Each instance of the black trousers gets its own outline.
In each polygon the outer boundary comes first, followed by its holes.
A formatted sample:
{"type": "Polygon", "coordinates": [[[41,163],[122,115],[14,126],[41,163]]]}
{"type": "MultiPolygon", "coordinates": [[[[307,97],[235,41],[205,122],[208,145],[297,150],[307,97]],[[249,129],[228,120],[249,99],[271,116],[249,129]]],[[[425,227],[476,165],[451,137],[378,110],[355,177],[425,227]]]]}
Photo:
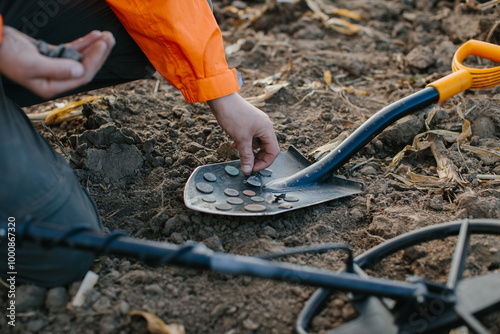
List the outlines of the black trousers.
{"type": "MultiPolygon", "coordinates": [[[[5,78],[0,77],[0,218],[14,217],[19,224],[25,217],[31,216],[41,221],[68,226],[85,226],[98,230],[102,229],[102,224],[95,204],[61,155],[55,152],[33,127],[21,107],[43,102],[41,98],[5,78]]],[[[93,30],[107,30],[113,33],[117,42],[109,58],[91,83],[65,95],[67,95],[147,77],[154,73],[154,69],[134,41],[132,40],[104,0],[0,0],[0,10],[5,24],[13,27],[37,39],[42,39],[53,44],[65,43],[83,36],[93,30]]],[[[81,251],[58,248],[46,249],[34,244],[24,243],[16,248],[16,282],[28,282],[43,286],[60,286],[82,278],[94,260],[94,254],[81,251]]],[[[3,240],[0,244],[0,277],[8,279],[7,257],[7,243],[3,240]]]]}

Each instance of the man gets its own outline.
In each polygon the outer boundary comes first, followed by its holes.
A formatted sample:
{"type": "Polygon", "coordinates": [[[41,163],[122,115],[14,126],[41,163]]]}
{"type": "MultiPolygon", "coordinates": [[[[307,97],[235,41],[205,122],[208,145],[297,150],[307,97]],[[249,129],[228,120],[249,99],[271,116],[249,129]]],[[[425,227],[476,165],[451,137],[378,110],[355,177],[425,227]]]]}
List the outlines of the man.
{"type": "MultiPolygon", "coordinates": [[[[138,1],[118,0],[31,0],[27,1],[1,0],[0,5],[1,22],[0,63],[0,217],[15,217],[18,222],[30,215],[41,221],[70,226],[83,225],[100,230],[102,226],[95,204],[81,187],[70,167],[36,132],[20,108],[62,95],[75,93],[146,77],[151,74],[153,67],[167,80],[182,92],[187,102],[207,102],[220,125],[234,140],[233,146],[238,149],[243,171],[247,173],[265,168],[271,164],[279,153],[279,147],[270,121],[267,115],[247,102],[236,93],[239,89],[237,71],[228,69],[224,54],[221,33],[206,0],[179,1],[175,0],[138,1]],[[72,41],[66,44],[83,54],[82,62],[61,58],[50,58],[40,54],[34,42],[40,38],[54,45],[72,41]],[[260,149],[254,158],[254,149],[260,149]]],[[[81,278],[93,261],[93,254],[56,248],[46,250],[30,243],[16,250],[17,280],[48,286],[63,285],[81,278]]],[[[0,247],[0,277],[7,277],[7,248],[4,242],[0,247]]]]}

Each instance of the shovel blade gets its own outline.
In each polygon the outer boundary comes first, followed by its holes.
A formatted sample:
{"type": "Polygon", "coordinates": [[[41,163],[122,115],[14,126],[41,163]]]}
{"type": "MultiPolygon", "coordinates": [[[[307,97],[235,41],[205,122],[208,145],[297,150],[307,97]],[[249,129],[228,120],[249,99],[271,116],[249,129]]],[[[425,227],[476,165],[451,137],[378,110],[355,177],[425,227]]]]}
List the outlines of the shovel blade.
{"type": "Polygon", "coordinates": [[[361,193],[364,187],[363,183],[347,180],[341,177],[331,176],[321,182],[298,187],[292,187],[278,193],[266,191],[265,184],[295,174],[311,164],[303,155],[292,146],[285,152],[281,152],[270,167],[264,171],[253,173],[249,176],[242,174],[240,160],[202,166],[195,169],[187,181],[184,191],[184,201],[186,206],[193,210],[213,214],[235,216],[255,216],[274,215],[361,193]],[[238,174],[234,175],[237,170],[238,174]]]}

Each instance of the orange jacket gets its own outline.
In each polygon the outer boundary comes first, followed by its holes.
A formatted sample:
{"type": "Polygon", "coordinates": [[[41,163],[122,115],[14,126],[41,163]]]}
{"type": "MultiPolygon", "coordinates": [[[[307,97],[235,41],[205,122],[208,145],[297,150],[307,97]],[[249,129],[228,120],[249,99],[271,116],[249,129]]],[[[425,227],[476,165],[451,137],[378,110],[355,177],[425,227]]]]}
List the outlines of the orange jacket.
{"type": "Polygon", "coordinates": [[[155,68],[168,82],[181,91],[188,103],[200,102],[224,96],[239,91],[237,73],[235,69],[229,70],[225,57],[221,32],[206,0],[106,0],[127,31],[143,51],[155,68]]]}

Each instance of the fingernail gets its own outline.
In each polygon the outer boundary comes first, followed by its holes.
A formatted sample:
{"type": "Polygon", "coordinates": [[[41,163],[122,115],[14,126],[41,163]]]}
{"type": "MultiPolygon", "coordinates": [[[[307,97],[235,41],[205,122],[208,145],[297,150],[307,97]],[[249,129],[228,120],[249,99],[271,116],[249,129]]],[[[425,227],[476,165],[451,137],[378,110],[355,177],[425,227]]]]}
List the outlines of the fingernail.
{"type": "Polygon", "coordinates": [[[74,79],[75,78],[82,76],[84,72],[84,70],[83,66],[79,65],[76,65],[71,67],[71,75],[74,79]]]}
{"type": "Polygon", "coordinates": [[[249,165],[242,165],[242,169],[243,173],[247,175],[250,174],[251,174],[252,170],[252,167],[249,165]]]}

